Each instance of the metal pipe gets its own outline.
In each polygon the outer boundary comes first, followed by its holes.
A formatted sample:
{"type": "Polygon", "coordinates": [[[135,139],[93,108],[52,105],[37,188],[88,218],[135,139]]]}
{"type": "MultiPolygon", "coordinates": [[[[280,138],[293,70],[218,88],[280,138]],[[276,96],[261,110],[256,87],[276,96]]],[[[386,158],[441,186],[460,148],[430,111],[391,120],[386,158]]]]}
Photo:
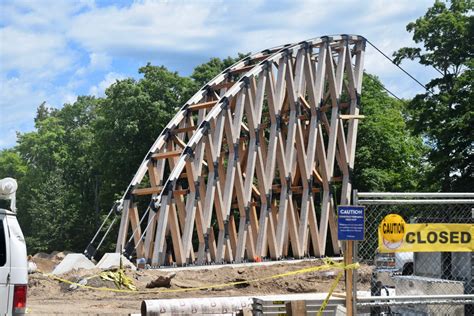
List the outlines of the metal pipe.
{"type": "Polygon", "coordinates": [[[113,225],[114,224],[117,217],[114,217],[108,228],[100,241],[96,249],[96,251],[100,248],[106,237],[110,231],[113,225]]]}
{"type": "Polygon", "coordinates": [[[462,300],[474,300],[474,294],[470,294],[462,295],[457,294],[457,295],[448,294],[446,295],[416,295],[394,296],[379,296],[359,297],[356,299],[360,302],[383,301],[401,301],[406,300],[404,301],[411,300],[455,300],[453,299],[462,300]]]}
{"type": "Polygon", "coordinates": [[[429,199],[417,200],[396,200],[390,199],[392,200],[359,200],[359,205],[367,205],[388,204],[397,205],[402,204],[406,205],[407,204],[449,204],[447,205],[454,204],[474,204],[474,199],[449,199],[451,200],[443,199],[433,199],[427,200],[429,199]]]}
{"type": "Polygon", "coordinates": [[[101,225],[98,229],[94,236],[90,242],[91,245],[95,240],[99,234],[105,224],[112,213],[113,211],[113,207],[112,207],[109,212],[105,219],[103,221],[101,225]]]}
{"type": "Polygon", "coordinates": [[[452,198],[456,197],[457,198],[474,198],[474,193],[462,192],[464,193],[446,193],[440,192],[442,193],[424,192],[408,192],[410,193],[402,192],[357,192],[358,197],[366,198],[387,197],[416,197],[425,198],[430,197],[435,198],[439,197],[440,198],[448,197],[452,198]]]}
{"type": "Polygon", "coordinates": [[[375,302],[361,303],[357,303],[358,307],[388,306],[392,306],[415,305],[462,305],[473,304],[474,300],[453,299],[451,300],[414,300],[406,301],[390,302],[392,301],[384,302],[375,302]]]}

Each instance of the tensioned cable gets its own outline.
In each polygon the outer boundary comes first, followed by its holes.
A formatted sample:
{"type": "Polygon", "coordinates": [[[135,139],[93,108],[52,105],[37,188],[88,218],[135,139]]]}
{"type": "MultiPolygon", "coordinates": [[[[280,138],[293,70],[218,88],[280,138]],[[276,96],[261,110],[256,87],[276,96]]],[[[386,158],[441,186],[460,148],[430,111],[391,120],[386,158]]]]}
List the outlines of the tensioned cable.
{"type": "MultiPolygon", "coordinates": [[[[374,83],[383,89],[388,93],[398,100],[403,102],[403,99],[399,97],[394,93],[383,85],[380,81],[376,80],[372,80],[374,83]]],[[[355,66],[354,64],[353,66],[355,66]]]]}
{"type": "Polygon", "coordinates": [[[373,80],[373,82],[383,89],[395,98],[400,101],[404,101],[401,98],[396,95],[391,91],[383,85],[383,84],[376,80],[373,80]]]}
{"type": "Polygon", "coordinates": [[[413,80],[416,82],[428,92],[432,94],[434,92],[429,89],[412,75],[407,71],[399,65],[395,63],[393,59],[392,59],[388,56],[376,46],[371,42],[367,39],[366,38],[367,43],[368,43],[377,51],[387,59],[393,64],[401,70],[413,80]]]}

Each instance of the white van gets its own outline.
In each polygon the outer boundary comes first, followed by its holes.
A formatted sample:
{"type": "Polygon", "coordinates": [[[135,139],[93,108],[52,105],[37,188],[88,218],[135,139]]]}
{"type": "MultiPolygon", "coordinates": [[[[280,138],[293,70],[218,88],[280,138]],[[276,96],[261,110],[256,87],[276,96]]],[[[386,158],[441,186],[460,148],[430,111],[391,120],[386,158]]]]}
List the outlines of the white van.
{"type": "Polygon", "coordinates": [[[10,208],[0,208],[0,315],[21,315],[26,313],[26,299],[28,279],[27,264],[27,257],[25,240],[16,216],[15,199],[15,194],[17,186],[15,180],[11,178],[0,180],[0,200],[10,200],[10,208]]]}

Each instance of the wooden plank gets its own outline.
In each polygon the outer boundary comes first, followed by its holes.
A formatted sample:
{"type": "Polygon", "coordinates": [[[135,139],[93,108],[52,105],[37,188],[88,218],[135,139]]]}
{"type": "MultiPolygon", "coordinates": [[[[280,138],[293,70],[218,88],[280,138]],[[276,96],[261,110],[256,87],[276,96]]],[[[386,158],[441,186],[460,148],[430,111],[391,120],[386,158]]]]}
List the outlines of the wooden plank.
{"type": "Polygon", "coordinates": [[[228,72],[230,73],[233,74],[239,74],[245,72],[246,72],[255,67],[257,65],[246,65],[248,66],[239,67],[241,68],[232,69],[228,72]]]}
{"type": "MultiPolygon", "coordinates": [[[[346,295],[345,299],[346,303],[346,315],[350,316],[354,316],[353,305],[353,269],[349,269],[345,271],[345,279],[346,295]]],[[[354,241],[349,240],[345,242],[346,244],[344,255],[344,259],[345,265],[351,265],[353,262],[353,249],[354,241]]]]}
{"type": "Polygon", "coordinates": [[[147,263],[151,263],[151,260],[153,256],[153,248],[155,232],[157,224],[157,220],[158,216],[156,216],[156,212],[152,210],[149,210],[147,225],[147,229],[145,239],[144,250],[145,254],[144,255],[147,261],[147,263]]]}
{"type": "Polygon", "coordinates": [[[121,219],[115,252],[120,253],[122,253],[123,249],[124,248],[128,230],[129,220],[129,215],[128,215],[130,204],[130,200],[127,199],[123,201],[123,206],[121,219]]]}
{"type": "MultiPolygon", "coordinates": [[[[190,191],[186,199],[186,218],[183,233],[182,240],[183,246],[183,250],[188,260],[191,253],[195,253],[192,247],[192,238],[194,227],[195,227],[196,209],[201,207],[201,201],[196,199],[196,190],[195,183],[198,178],[195,172],[194,167],[194,163],[190,161],[186,161],[186,167],[188,179],[188,184],[190,188],[190,191]]],[[[201,228],[197,230],[199,240],[202,241],[203,239],[201,228]]]]}
{"type": "MultiPolygon", "coordinates": [[[[320,107],[321,111],[322,112],[326,112],[332,109],[332,104],[326,104],[320,107]]],[[[339,104],[339,108],[342,110],[350,108],[350,103],[344,102],[339,104]]]]}
{"type": "Polygon", "coordinates": [[[285,306],[286,314],[290,316],[294,316],[307,315],[306,302],[303,300],[298,300],[294,301],[290,301],[285,303],[285,306]]]}
{"type": "Polygon", "coordinates": [[[212,89],[215,90],[225,89],[229,89],[231,87],[236,83],[234,82],[223,82],[212,86],[212,89]]]}
{"type": "Polygon", "coordinates": [[[317,220],[316,210],[314,206],[314,197],[310,194],[309,201],[309,210],[308,215],[309,229],[309,234],[311,238],[313,249],[314,256],[318,257],[322,256],[322,250],[320,240],[320,236],[318,227],[317,220]]]}
{"type": "Polygon", "coordinates": [[[344,115],[340,114],[339,117],[339,118],[344,120],[357,119],[364,119],[365,117],[365,115],[354,115],[356,114],[350,115],[351,114],[344,115]]]}
{"type": "Polygon", "coordinates": [[[177,134],[185,132],[193,131],[197,128],[194,126],[186,126],[188,127],[177,128],[172,131],[175,134],[177,134]]]}
{"type": "Polygon", "coordinates": [[[154,248],[153,252],[152,265],[158,265],[164,261],[166,255],[165,240],[165,235],[168,222],[169,208],[170,207],[169,202],[169,194],[165,194],[167,195],[162,196],[161,205],[158,220],[158,225],[156,230],[156,234],[154,248]]]}
{"type": "MultiPolygon", "coordinates": [[[[299,186],[291,186],[292,195],[293,194],[301,194],[304,192],[305,188],[302,186],[297,185],[299,186]]],[[[273,185],[272,188],[272,192],[275,193],[280,193],[282,189],[282,186],[280,185],[273,185]]],[[[313,193],[317,193],[321,191],[319,188],[314,187],[312,190],[313,193]]]]}
{"type": "Polygon", "coordinates": [[[156,160],[165,159],[173,157],[176,157],[181,155],[182,151],[168,151],[166,152],[156,153],[152,154],[152,156],[151,157],[156,160]]]}
{"type": "Polygon", "coordinates": [[[173,142],[177,145],[182,149],[185,149],[186,145],[186,143],[180,138],[176,135],[174,135],[173,138],[173,142]]]}
{"type": "Polygon", "coordinates": [[[176,263],[181,266],[186,263],[185,253],[184,253],[182,244],[181,235],[178,219],[176,208],[176,204],[172,203],[170,208],[169,215],[169,223],[172,241],[172,244],[174,252],[176,263]]]}
{"type": "Polygon", "coordinates": [[[212,101],[210,101],[194,104],[191,105],[187,108],[192,111],[196,111],[204,109],[212,108],[218,101],[216,100],[212,101]]]}
{"type": "Polygon", "coordinates": [[[159,184],[161,180],[161,177],[159,172],[157,169],[153,160],[150,160],[148,163],[147,168],[148,166],[148,172],[150,184],[153,187],[157,187],[159,184]]]}
{"type": "Polygon", "coordinates": [[[138,188],[133,190],[132,193],[132,194],[137,196],[146,195],[158,194],[161,192],[162,188],[163,187],[151,187],[149,188],[138,188]]]}
{"type": "Polygon", "coordinates": [[[253,62],[257,62],[267,59],[272,55],[269,54],[262,54],[262,55],[251,58],[251,59],[253,62]]]}
{"type": "Polygon", "coordinates": [[[137,258],[143,258],[145,254],[144,251],[144,247],[143,242],[139,242],[141,241],[141,228],[139,224],[139,217],[138,210],[136,204],[135,204],[130,208],[129,213],[130,225],[132,230],[133,238],[136,249],[136,252],[137,258]]]}
{"type": "Polygon", "coordinates": [[[295,204],[296,202],[292,200],[292,196],[290,193],[288,204],[288,220],[289,234],[291,242],[292,250],[294,258],[301,258],[303,255],[303,251],[300,245],[300,240],[298,237],[298,227],[297,214],[297,209],[295,204]]]}

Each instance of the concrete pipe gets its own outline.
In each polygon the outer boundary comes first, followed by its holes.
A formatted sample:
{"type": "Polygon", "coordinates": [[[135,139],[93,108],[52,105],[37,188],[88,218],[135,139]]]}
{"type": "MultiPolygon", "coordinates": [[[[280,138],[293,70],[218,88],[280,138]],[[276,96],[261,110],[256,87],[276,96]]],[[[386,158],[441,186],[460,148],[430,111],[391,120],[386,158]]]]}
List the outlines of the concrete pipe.
{"type": "Polygon", "coordinates": [[[162,315],[187,315],[218,314],[231,314],[246,309],[250,310],[252,306],[252,299],[249,297],[217,297],[213,298],[200,298],[178,299],[145,300],[141,303],[141,315],[151,315],[155,316],[162,315]]]}

